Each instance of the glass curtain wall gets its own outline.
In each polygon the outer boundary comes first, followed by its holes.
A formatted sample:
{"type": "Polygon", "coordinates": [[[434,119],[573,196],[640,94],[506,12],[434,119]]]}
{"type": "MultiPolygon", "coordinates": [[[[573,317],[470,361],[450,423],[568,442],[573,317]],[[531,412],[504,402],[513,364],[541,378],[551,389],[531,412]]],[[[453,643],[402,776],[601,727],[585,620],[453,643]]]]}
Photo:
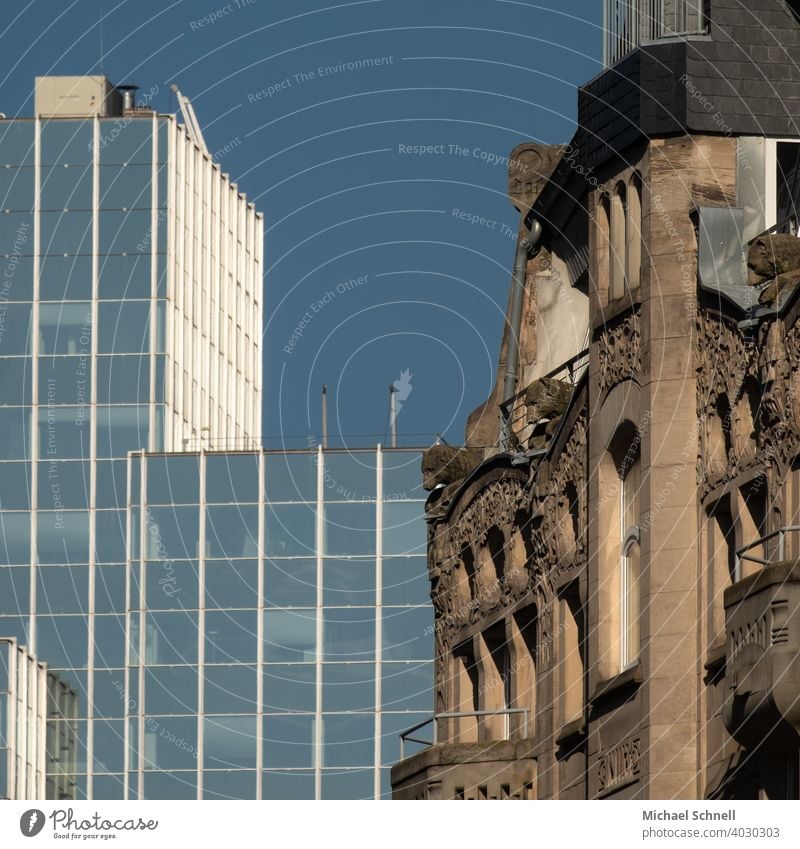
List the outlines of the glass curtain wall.
{"type": "MultiPolygon", "coordinates": [[[[167,201],[167,118],[149,116],[93,120],[18,120],[0,123],[0,250],[3,265],[0,288],[0,429],[3,435],[0,466],[0,635],[16,637],[77,692],[77,733],[80,771],[77,794],[90,794],[86,774],[99,775],[122,761],[124,703],[113,682],[124,680],[126,456],[130,450],[162,448],[164,351],[166,235],[162,222],[167,201]]],[[[68,733],[55,725],[53,735],[68,733]]]]}
{"type": "Polygon", "coordinates": [[[215,420],[201,429],[198,407],[222,408],[228,427],[252,437],[260,422],[260,360],[261,216],[171,116],[143,111],[111,118],[0,119],[0,545],[0,637],[16,638],[76,697],[67,716],[55,698],[50,699],[50,738],[75,741],[74,781],[60,778],[47,785],[80,797],[112,798],[124,795],[126,678],[129,614],[126,577],[127,459],[129,451],[161,451],[175,446],[164,438],[173,421],[177,392],[189,400],[181,412],[187,431],[217,436],[215,420]],[[180,304],[167,292],[168,276],[180,294],[180,304]],[[217,323],[229,329],[216,340],[217,323]]]}
{"type": "Polygon", "coordinates": [[[45,796],[46,741],[45,726],[46,720],[48,679],[46,668],[13,639],[0,637],[0,799],[39,799],[45,796]]]}
{"type": "MultiPolygon", "coordinates": [[[[409,450],[146,455],[131,458],[129,601],[129,660],[122,703],[128,706],[126,771],[128,798],[307,798],[344,799],[389,796],[389,767],[399,759],[398,732],[429,715],[432,708],[433,611],[430,604],[425,553],[424,496],[420,483],[420,451],[409,450]]],[[[122,790],[122,769],[115,773],[122,790]]]]}

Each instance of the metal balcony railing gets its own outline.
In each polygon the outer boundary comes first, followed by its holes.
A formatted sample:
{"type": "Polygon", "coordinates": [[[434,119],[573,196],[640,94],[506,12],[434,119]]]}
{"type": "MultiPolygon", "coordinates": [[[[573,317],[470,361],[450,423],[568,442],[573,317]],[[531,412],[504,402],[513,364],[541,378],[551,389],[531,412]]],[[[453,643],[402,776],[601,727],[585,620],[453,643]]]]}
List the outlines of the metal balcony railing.
{"type": "MultiPolygon", "coordinates": [[[[509,434],[514,433],[520,441],[524,441],[530,434],[526,432],[531,429],[530,424],[527,420],[528,411],[526,401],[527,387],[499,404],[504,432],[509,434]]],[[[558,380],[568,384],[574,387],[588,368],[589,358],[589,351],[587,347],[540,378],[558,380]]],[[[508,446],[503,446],[507,450],[508,446]]]]}
{"type": "MultiPolygon", "coordinates": [[[[266,451],[316,451],[321,444],[325,449],[351,450],[374,450],[376,445],[381,444],[384,450],[393,450],[385,433],[370,433],[363,432],[348,434],[338,433],[329,437],[329,444],[325,444],[325,436],[316,434],[307,436],[291,435],[280,435],[227,438],[188,437],[181,440],[181,450],[188,452],[211,451],[257,451],[262,449],[266,451]]],[[[396,448],[400,450],[414,450],[423,449],[442,442],[443,438],[441,433],[427,433],[415,432],[401,434],[396,448]]]]}
{"type": "Polygon", "coordinates": [[[751,240],[750,244],[757,239],[769,235],[774,235],[779,234],[796,236],[800,235],[800,214],[795,213],[785,217],[772,226],[768,228],[751,240]]]}
{"type": "Polygon", "coordinates": [[[703,12],[703,0],[605,0],[604,9],[605,43],[605,67],[611,66],[632,50],[642,44],[664,38],[705,33],[705,22],[703,12]]]}
{"type": "Polygon", "coordinates": [[[413,742],[428,747],[438,744],[438,720],[451,719],[503,716],[506,720],[503,740],[510,739],[510,731],[508,719],[513,715],[522,715],[521,740],[527,737],[529,708],[508,708],[504,709],[460,712],[451,712],[435,714],[427,719],[411,727],[400,733],[400,760],[405,759],[405,744],[413,742]],[[413,734],[433,722],[433,734],[431,740],[415,738],[411,736],[413,734]]]}
{"type": "Polygon", "coordinates": [[[258,437],[215,438],[193,437],[182,439],[182,450],[187,452],[208,451],[258,451],[261,447],[261,441],[258,437]]]}
{"type": "Polygon", "coordinates": [[[752,562],[763,566],[767,566],[786,559],[786,534],[800,532],[800,525],[791,525],[782,527],[763,536],[737,550],[735,554],[735,567],[734,581],[742,580],[743,574],[742,565],[744,561],[752,562]],[[761,549],[766,553],[766,544],[774,539],[778,540],[772,557],[760,557],[749,553],[752,549],[765,547],[761,549]]]}

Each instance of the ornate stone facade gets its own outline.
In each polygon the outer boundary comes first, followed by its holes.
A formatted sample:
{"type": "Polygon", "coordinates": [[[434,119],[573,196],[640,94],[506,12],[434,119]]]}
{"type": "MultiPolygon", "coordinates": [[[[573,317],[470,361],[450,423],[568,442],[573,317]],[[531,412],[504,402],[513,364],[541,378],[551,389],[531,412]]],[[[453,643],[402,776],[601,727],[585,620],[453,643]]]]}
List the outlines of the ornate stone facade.
{"type": "Polygon", "coordinates": [[[497,477],[470,496],[454,499],[450,512],[441,523],[433,524],[431,532],[435,537],[430,548],[431,560],[430,574],[434,585],[433,596],[436,614],[437,632],[445,649],[458,642],[465,629],[483,617],[515,601],[528,590],[531,578],[522,562],[500,573],[481,556],[489,548],[491,532],[496,532],[501,540],[500,546],[503,553],[513,547],[512,533],[526,533],[528,522],[523,518],[524,478],[512,473],[497,477]],[[466,597],[456,584],[463,571],[465,561],[475,563],[473,575],[467,579],[472,584],[466,597]]]}
{"type": "MultiPolygon", "coordinates": [[[[579,174],[580,155],[568,148],[525,214],[544,225],[538,260],[578,269],[570,285],[588,293],[587,350],[540,376],[564,388],[564,399],[546,415],[535,405],[543,384],[526,385],[520,368],[512,398],[491,397],[480,414],[503,411],[515,439],[483,447],[484,459],[467,476],[433,492],[428,502],[430,575],[436,610],[436,745],[395,766],[393,781],[396,798],[797,798],[800,793],[800,424],[800,237],[760,233],[751,208],[737,208],[741,179],[753,181],[740,162],[743,141],[733,136],[633,134],[592,164],[592,181],[579,174]],[[567,222],[584,242],[566,248],[561,237],[567,222]],[[583,249],[589,257],[585,272],[573,263],[583,249]]],[[[559,326],[543,327],[530,317],[522,332],[529,375],[559,326]]],[[[745,147],[789,144],[748,136],[745,147]]],[[[512,200],[519,208],[522,189],[511,174],[512,200]]]]}
{"type": "Polygon", "coordinates": [[[612,388],[627,379],[638,380],[641,372],[641,318],[639,309],[635,308],[603,328],[599,336],[598,353],[600,374],[599,379],[599,390],[601,397],[605,397],[612,388]]]}

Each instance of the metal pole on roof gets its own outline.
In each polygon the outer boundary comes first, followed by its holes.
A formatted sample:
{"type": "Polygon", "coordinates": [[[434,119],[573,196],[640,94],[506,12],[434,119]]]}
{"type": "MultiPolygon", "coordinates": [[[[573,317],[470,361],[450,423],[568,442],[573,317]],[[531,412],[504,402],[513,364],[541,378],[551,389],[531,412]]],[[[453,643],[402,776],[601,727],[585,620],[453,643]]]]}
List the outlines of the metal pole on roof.
{"type": "Polygon", "coordinates": [[[397,431],[396,422],[397,414],[395,394],[397,390],[394,383],[389,383],[390,410],[391,445],[391,448],[397,448],[397,431]]]}
{"type": "Polygon", "coordinates": [[[327,413],[327,388],[325,384],[322,385],[322,397],[321,401],[322,415],[322,444],[323,448],[328,448],[327,413]]]}

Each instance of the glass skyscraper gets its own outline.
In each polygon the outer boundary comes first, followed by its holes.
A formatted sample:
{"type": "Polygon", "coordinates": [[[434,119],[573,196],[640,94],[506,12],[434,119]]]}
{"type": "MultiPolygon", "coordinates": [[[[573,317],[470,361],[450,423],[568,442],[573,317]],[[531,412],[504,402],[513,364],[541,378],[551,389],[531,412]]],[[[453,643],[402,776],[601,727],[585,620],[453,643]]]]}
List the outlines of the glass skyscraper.
{"type": "Polygon", "coordinates": [[[48,717],[58,716],[63,720],[77,720],[78,696],[55,672],[51,671],[13,638],[0,636],[0,799],[51,799],[72,798],[77,768],[75,759],[77,752],[76,723],[68,721],[48,722],[48,717]]]}
{"type": "MultiPolygon", "coordinates": [[[[132,455],[131,460],[130,557],[128,574],[130,654],[124,700],[119,676],[109,675],[105,698],[118,717],[126,703],[128,744],[108,769],[128,772],[130,798],[367,798],[389,794],[388,767],[398,759],[398,732],[428,715],[432,709],[432,617],[426,568],[423,494],[419,480],[419,450],[374,450],[132,455]]],[[[126,734],[122,719],[102,723],[113,739],[126,734]]]]}
{"type": "Polygon", "coordinates": [[[0,636],[0,798],[43,798],[45,794],[47,682],[47,669],[14,639],[0,636]]]}
{"type": "Polygon", "coordinates": [[[262,218],[214,163],[191,124],[135,105],[102,77],[37,79],[35,118],[0,120],[0,444],[0,637],[13,638],[48,674],[47,792],[59,798],[365,798],[389,792],[385,767],[397,759],[396,732],[430,709],[432,611],[428,601],[418,452],[260,452],[262,218]]]}

